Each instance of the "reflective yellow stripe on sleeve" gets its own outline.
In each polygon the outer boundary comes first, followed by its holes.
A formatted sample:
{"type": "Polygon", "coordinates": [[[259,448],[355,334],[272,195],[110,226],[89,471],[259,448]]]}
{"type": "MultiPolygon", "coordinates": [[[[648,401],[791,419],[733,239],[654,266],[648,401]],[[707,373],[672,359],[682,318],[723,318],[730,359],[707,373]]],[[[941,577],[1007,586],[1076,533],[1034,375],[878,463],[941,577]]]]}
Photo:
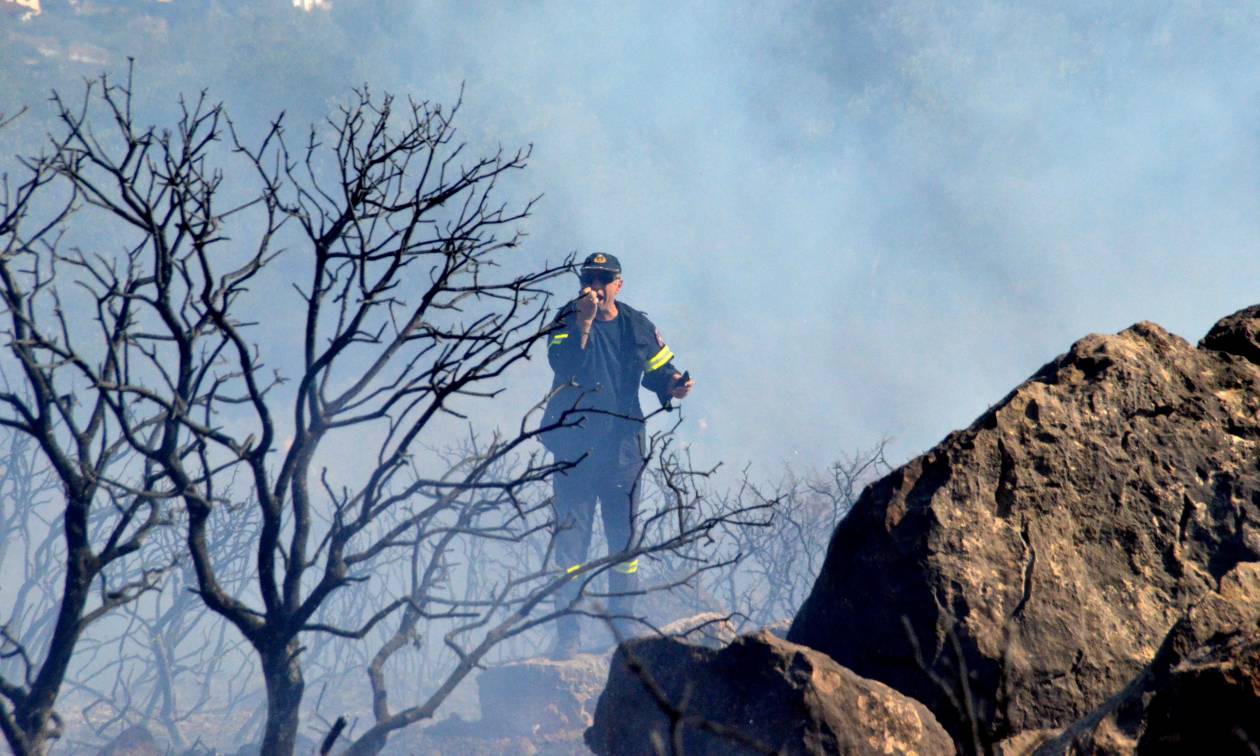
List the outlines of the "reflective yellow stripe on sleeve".
{"type": "Polygon", "coordinates": [[[666,364],[675,356],[668,346],[665,346],[654,356],[647,361],[646,368],[646,372],[653,372],[666,364]]]}
{"type": "Polygon", "coordinates": [[[566,333],[558,333],[553,335],[550,345],[555,346],[561,344],[564,340],[568,338],[570,334],[566,333]]]}
{"type": "Polygon", "coordinates": [[[580,563],[569,567],[565,570],[566,574],[572,574],[580,570],[584,565],[580,563]]]}

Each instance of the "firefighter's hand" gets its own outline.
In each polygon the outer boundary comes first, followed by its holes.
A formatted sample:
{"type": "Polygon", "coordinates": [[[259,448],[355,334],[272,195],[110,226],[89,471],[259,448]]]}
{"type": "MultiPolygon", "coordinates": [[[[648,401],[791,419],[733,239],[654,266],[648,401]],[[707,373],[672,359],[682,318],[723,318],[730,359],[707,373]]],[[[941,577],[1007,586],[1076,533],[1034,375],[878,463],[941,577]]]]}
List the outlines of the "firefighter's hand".
{"type": "Polygon", "coordinates": [[[576,309],[579,320],[583,323],[588,324],[592,322],[598,309],[599,299],[597,292],[589,287],[582,289],[576,302],[576,309]]]}
{"type": "Polygon", "coordinates": [[[683,399],[689,394],[695,382],[694,378],[689,378],[685,383],[681,382],[682,374],[675,372],[672,378],[672,386],[669,392],[671,397],[678,399],[683,399]]]}

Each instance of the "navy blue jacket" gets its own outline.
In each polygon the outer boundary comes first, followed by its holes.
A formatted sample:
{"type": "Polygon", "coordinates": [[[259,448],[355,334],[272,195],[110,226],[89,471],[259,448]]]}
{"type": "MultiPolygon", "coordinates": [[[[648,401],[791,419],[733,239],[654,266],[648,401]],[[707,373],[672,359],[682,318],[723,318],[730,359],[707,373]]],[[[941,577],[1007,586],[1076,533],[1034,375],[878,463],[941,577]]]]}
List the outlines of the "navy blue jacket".
{"type": "MultiPolygon", "coordinates": [[[[553,322],[548,344],[548,361],[554,373],[550,398],[545,409],[542,423],[545,427],[562,421],[566,424],[582,421],[576,426],[557,429],[544,434],[541,442],[559,458],[572,459],[600,441],[599,435],[607,432],[608,425],[564,413],[574,408],[584,393],[594,388],[579,385],[578,380],[592,352],[581,348],[581,330],[577,320],[575,306],[571,303],[563,308],[553,322]]],[[[617,394],[622,405],[615,410],[617,415],[641,423],[644,416],[638,397],[640,385],[655,393],[663,406],[668,406],[673,375],[679,371],[673,364],[673,354],[645,313],[617,301],[619,325],[622,329],[622,343],[634,353],[624,356],[617,394]]]]}

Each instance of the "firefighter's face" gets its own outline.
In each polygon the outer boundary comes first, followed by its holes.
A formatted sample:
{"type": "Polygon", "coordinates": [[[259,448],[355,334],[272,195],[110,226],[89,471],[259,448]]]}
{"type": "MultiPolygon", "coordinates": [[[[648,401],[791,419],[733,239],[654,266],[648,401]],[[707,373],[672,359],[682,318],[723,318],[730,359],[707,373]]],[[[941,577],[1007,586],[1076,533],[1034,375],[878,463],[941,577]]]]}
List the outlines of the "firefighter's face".
{"type": "Polygon", "coordinates": [[[619,275],[608,271],[592,271],[583,274],[581,278],[581,284],[583,288],[589,288],[596,292],[601,307],[605,307],[614,302],[622,287],[622,280],[619,275]]]}

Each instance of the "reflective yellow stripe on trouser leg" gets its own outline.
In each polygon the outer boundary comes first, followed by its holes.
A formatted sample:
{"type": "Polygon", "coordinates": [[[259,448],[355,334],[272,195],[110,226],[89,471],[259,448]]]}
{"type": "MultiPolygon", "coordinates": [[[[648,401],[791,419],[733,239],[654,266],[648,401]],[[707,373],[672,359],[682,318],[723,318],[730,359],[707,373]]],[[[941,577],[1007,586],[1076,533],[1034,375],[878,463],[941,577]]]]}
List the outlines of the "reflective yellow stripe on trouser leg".
{"type": "Polygon", "coordinates": [[[614,566],[614,569],[625,574],[633,574],[637,572],[639,565],[639,559],[635,558],[634,560],[618,564],[614,566]]]}
{"type": "MultiPolygon", "coordinates": [[[[637,572],[639,565],[639,559],[635,558],[634,560],[614,565],[613,569],[624,574],[633,574],[637,572]]],[[[565,569],[565,574],[575,577],[577,572],[583,568],[584,564],[580,563],[571,566],[565,569]]]]}

